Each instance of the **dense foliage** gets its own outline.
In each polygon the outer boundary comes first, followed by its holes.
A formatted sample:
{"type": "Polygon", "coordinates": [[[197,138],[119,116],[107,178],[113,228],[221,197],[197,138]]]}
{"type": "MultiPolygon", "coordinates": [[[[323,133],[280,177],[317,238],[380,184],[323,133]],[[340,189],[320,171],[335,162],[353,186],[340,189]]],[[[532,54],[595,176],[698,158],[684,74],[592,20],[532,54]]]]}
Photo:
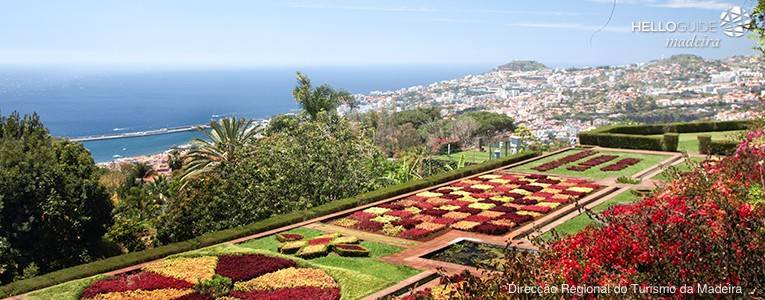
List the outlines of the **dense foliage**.
{"type": "Polygon", "coordinates": [[[101,238],[112,221],[111,214],[112,205],[106,189],[99,184],[99,172],[89,154],[80,144],[57,140],[51,137],[37,115],[20,116],[15,113],[5,117],[0,117],[0,203],[2,211],[0,219],[0,281],[7,282],[19,277],[31,276],[38,271],[44,272],[85,262],[98,258],[101,238]]]}

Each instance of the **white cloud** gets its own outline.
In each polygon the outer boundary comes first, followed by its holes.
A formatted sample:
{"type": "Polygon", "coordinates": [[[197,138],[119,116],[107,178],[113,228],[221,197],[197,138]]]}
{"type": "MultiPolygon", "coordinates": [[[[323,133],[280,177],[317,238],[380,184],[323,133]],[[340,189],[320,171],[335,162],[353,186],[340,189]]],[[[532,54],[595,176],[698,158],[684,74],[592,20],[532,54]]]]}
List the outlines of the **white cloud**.
{"type": "MultiPolygon", "coordinates": [[[[591,25],[576,23],[566,23],[544,22],[517,22],[508,24],[509,26],[514,27],[536,28],[549,29],[563,29],[567,30],[590,31],[597,31],[601,29],[602,25],[591,25]]],[[[624,27],[606,27],[601,30],[604,32],[630,32],[630,28],[624,27]]]]}
{"type": "MultiPolygon", "coordinates": [[[[617,4],[643,5],[652,7],[667,8],[690,9],[720,10],[727,9],[735,5],[730,3],[718,0],[665,0],[661,1],[655,0],[616,0],[617,4]]],[[[613,4],[613,0],[590,0],[591,2],[607,4],[613,4]]]]}
{"type": "Polygon", "coordinates": [[[713,0],[671,0],[661,3],[652,5],[657,7],[674,8],[689,8],[696,9],[719,10],[725,10],[735,5],[730,3],[713,0]]]}
{"type": "Polygon", "coordinates": [[[320,9],[328,9],[347,10],[362,11],[385,12],[426,12],[433,11],[432,9],[424,7],[395,6],[361,6],[339,5],[313,4],[291,4],[290,7],[295,8],[320,9]]]}

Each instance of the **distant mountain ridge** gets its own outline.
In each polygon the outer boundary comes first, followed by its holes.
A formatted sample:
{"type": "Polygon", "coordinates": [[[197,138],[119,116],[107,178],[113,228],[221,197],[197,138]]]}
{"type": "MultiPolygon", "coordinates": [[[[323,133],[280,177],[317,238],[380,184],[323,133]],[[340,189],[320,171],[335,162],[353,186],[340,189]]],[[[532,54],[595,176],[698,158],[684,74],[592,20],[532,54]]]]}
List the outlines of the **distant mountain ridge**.
{"type": "Polygon", "coordinates": [[[501,65],[497,67],[497,70],[512,71],[519,71],[523,72],[528,71],[535,71],[549,68],[543,64],[536,61],[530,60],[515,60],[505,64],[501,65]]]}

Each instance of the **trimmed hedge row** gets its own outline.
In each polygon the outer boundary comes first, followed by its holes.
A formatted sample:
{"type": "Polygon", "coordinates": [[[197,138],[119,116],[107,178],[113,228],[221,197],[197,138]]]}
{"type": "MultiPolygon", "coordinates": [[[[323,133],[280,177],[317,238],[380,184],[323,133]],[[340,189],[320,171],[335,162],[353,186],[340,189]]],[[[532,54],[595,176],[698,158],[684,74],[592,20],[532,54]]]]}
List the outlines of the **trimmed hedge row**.
{"type": "Polygon", "coordinates": [[[362,205],[447,182],[535,157],[541,154],[537,152],[525,152],[499,159],[465,167],[425,178],[368,192],[354,197],[337,200],[303,211],[299,211],[271,217],[261,221],[246,225],[229,229],[205,234],[189,240],[170,244],[159,247],[112,257],[56,271],[31,278],[10,283],[0,287],[0,297],[8,297],[44,288],[69,281],[91,276],[162,258],[171,255],[217,244],[253,234],[270,230],[362,205]]]}
{"type": "MultiPolygon", "coordinates": [[[[605,147],[649,150],[666,151],[677,151],[678,141],[677,133],[707,132],[718,131],[745,130],[750,126],[750,121],[744,120],[742,121],[712,121],[658,124],[648,125],[617,125],[605,126],[586,132],[579,133],[578,136],[580,144],[587,145],[596,145],[605,147]],[[661,137],[647,135],[657,135],[665,134],[661,137]]],[[[727,147],[727,145],[721,145],[722,148],[727,147]]]]}

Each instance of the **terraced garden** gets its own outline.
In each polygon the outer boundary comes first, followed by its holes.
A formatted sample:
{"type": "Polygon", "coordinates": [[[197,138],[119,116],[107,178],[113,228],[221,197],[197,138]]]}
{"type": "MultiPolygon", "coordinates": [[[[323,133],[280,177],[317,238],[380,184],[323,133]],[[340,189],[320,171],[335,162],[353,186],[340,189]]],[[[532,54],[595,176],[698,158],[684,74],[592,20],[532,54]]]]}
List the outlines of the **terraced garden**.
{"type": "MultiPolygon", "coordinates": [[[[593,149],[574,149],[529,162],[508,166],[386,199],[364,207],[352,208],[334,216],[310,220],[304,227],[288,228],[246,238],[235,244],[227,243],[175,255],[108,276],[98,275],[65,283],[25,295],[23,299],[360,299],[371,296],[378,297],[394,291],[418,285],[442,267],[455,272],[460,268],[494,269],[501,257],[503,247],[513,241],[523,241],[530,225],[546,224],[575,211],[573,201],[585,205],[609,195],[614,188],[594,181],[602,178],[636,174],[668,158],[670,154],[649,154],[593,149]],[[454,238],[471,240],[454,243],[454,238]]],[[[557,232],[564,234],[580,231],[591,222],[586,215],[579,215],[556,227],[557,232]]],[[[595,207],[593,212],[600,212],[613,205],[633,201],[638,197],[629,193],[622,193],[595,207]]]]}

